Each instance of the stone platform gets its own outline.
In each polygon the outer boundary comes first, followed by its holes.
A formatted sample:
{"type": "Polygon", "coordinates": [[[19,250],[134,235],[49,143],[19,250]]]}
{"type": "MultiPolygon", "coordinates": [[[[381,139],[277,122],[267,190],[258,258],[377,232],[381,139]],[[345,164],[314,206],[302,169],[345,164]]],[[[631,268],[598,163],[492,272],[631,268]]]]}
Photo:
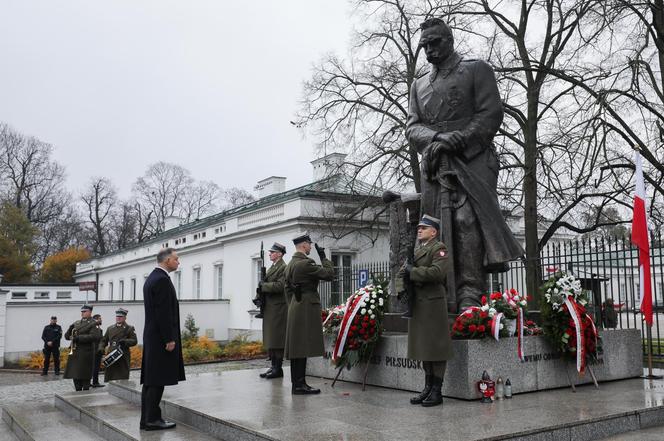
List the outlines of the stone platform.
{"type": "MultiPolygon", "coordinates": [[[[495,381],[500,376],[504,380],[510,378],[514,394],[566,387],[570,385],[570,378],[576,385],[593,382],[589,373],[579,378],[573,363],[563,360],[550,347],[542,336],[524,337],[525,363],[517,358],[517,338],[504,338],[497,342],[493,339],[477,340],[453,340],[455,358],[449,362],[445,376],[443,394],[448,397],[470,400],[481,398],[476,384],[485,369],[495,381]]],[[[409,391],[420,391],[423,385],[423,376],[420,363],[407,358],[407,335],[385,333],[368,367],[367,384],[409,391]]],[[[591,366],[599,382],[638,377],[642,372],[641,332],[636,329],[621,330],[601,330],[600,334],[603,342],[603,351],[598,364],[591,366]]],[[[314,358],[308,362],[306,374],[326,378],[334,378],[337,371],[328,358],[314,358]]],[[[359,365],[349,371],[344,369],[338,380],[362,383],[364,367],[359,365]]],[[[326,349],[328,356],[333,346],[333,339],[326,336],[326,349]]]]}

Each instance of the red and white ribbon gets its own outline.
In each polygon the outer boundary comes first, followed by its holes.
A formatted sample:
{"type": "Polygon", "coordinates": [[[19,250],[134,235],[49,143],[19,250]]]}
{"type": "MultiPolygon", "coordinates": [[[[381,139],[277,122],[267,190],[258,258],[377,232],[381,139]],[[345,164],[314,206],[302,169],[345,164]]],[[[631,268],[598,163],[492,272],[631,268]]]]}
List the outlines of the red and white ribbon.
{"type": "Polygon", "coordinates": [[[355,295],[350,297],[347,302],[344,317],[340,326],[339,333],[337,337],[332,355],[332,360],[334,361],[342,355],[349,330],[353,324],[353,320],[360,309],[358,306],[363,301],[369,299],[370,293],[366,290],[363,295],[355,295]]]}
{"type": "Polygon", "coordinates": [[[523,309],[520,307],[518,308],[517,321],[517,352],[519,360],[525,361],[523,345],[524,339],[523,340],[524,317],[523,309]]]}
{"type": "Polygon", "coordinates": [[[585,341],[581,318],[578,313],[575,301],[568,296],[565,296],[564,301],[567,306],[568,311],[575,325],[576,339],[576,349],[577,355],[576,365],[578,373],[583,373],[585,369],[585,341]]]}
{"type": "Polygon", "coordinates": [[[491,331],[492,335],[497,342],[500,338],[499,334],[500,328],[500,323],[502,318],[504,314],[502,312],[494,315],[494,317],[491,323],[491,331]]]}

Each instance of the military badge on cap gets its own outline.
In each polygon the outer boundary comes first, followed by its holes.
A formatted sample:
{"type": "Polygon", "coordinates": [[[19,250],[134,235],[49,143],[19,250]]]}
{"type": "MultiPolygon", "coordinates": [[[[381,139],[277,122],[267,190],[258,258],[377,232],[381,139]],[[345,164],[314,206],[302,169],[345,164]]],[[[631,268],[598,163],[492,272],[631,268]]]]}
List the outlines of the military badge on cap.
{"type": "Polygon", "coordinates": [[[309,235],[310,234],[304,234],[293,239],[293,241],[294,245],[298,245],[300,243],[307,242],[311,243],[312,241],[309,235]]]}
{"type": "Polygon", "coordinates": [[[436,229],[436,230],[440,230],[439,225],[440,227],[440,220],[434,217],[424,214],[426,215],[423,215],[420,221],[417,226],[421,226],[432,227],[436,229]]]}
{"type": "Polygon", "coordinates": [[[121,317],[119,316],[126,317],[128,313],[128,312],[129,311],[123,308],[118,308],[115,312],[116,317],[121,317]]]}
{"type": "Polygon", "coordinates": [[[269,251],[274,252],[279,252],[283,254],[286,254],[286,247],[283,245],[279,243],[275,242],[269,250],[269,251]]]}
{"type": "Polygon", "coordinates": [[[87,311],[85,310],[91,311],[93,310],[93,306],[86,304],[84,304],[81,308],[80,310],[83,311],[87,311]]]}

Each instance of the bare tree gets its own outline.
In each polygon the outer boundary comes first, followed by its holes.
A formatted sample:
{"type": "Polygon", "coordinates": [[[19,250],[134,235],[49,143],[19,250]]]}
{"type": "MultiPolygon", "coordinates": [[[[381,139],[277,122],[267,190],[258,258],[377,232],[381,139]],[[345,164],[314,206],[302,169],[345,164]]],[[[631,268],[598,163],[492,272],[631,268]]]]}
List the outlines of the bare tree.
{"type": "Polygon", "coordinates": [[[116,189],[108,178],[94,177],[90,181],[88,187],[81,196],[81,198],[87,210],[87,217],[91,234],[92,253],[96,255],[104,255],[110,251],[110,246],[113,221],[114,221],[113,211],[117,208],[118,202],[116,189]]]}
{"type": "Polygon", "coordinates": [[[221,207],[224,209],[229,209],[233,208],[250,203],[257,199],[251,193],[246,190],[236,187],[232,187],[222,191],[222,195],[221,197],[223,206],[221,207]]]}
{"type": "Polygon", "coordinates": [[[209,181],[200,181],[189,188],[182,202],[183,211],[181,216],[186,223],[203,217],[212,213],[217,209],[217,205],[220,199],[220,188],[216,183],[209,181]]]}

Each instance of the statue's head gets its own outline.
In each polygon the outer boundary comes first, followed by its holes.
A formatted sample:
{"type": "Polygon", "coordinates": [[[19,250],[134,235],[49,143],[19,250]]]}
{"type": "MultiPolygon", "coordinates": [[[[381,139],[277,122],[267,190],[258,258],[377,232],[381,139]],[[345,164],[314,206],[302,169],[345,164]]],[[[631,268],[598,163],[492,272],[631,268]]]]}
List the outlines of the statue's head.
{"type": "Polygon", "coordinates": [[[436,18],[431,18],[426,20],[420,25],[421,33],[419,45],[424,49],[428,62],[436,65],[441,63],[453,53],[454,49],[454,39],[450,28],[442,19],[436,18]]]}

